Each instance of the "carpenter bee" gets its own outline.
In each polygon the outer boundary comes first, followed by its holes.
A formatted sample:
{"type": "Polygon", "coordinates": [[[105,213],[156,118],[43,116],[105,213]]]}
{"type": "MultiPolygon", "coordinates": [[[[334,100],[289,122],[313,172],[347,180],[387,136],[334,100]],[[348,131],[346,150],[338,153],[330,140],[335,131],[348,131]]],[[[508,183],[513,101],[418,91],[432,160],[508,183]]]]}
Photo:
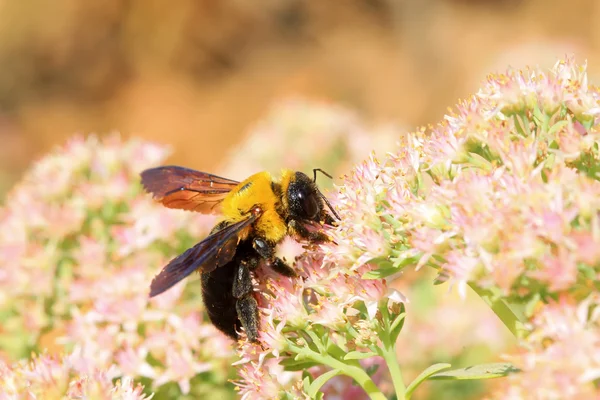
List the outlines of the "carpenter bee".
{"type": "Polygon", "coordinates": [[[161,294],[195,271],[201,272],[202,294],[209,318],[215,327],[233,339],[237,339],[242,326],[249,341],[257,342],[259,333],[258,305],[253,293],[252,272],[262,261],[276,272],[289,277],[296,277],[296,272],[275,254],[275,246],[288,235],[310,243],[321,243],[331,240],[322,230],[310,229],[317,224],[334,225],[335,220],[325,209],[325,204],[339,221],[337,214],[315,183],[317,170],[332,178],[321,169],[315,169],[313,181],[305,173],[283,170],[280,180],[274,180],[269,172],[259,172],[240,182],[177,166],[164,166],[145,170],[141,174],[141,180],[145,190],[166,207],[208,213],[220,213],[223,217],[211,231],[208,237],[169,262],[150,284],[150,297],[161,294]]]}

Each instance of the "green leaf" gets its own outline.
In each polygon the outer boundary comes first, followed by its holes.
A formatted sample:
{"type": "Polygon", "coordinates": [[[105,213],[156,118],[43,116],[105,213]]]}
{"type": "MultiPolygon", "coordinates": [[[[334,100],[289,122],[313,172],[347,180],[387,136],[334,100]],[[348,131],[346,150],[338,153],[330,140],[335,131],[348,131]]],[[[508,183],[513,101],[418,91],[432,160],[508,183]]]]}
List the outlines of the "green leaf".
{"type": "Polygon", "coordinates": [[[390,334],[389,332],[390,339],[392,343],[395,343],[403,327],[405,320],[406,313],[405,312],[405,308],[404,304],[401,304],[401,312],[394,320],[390,325],[390,334]]]}
{"type": "MultiPolygon", "coordinates": [[[[332,341],[329,341],[327,344],[325,349],[328,354],[335,358],[339,360],[343,359],[347,354],[347,352],[345,351],[332,341]]],[[[328,337],[330,336],[326,334],[327,338],[328,337]]]]}
{"type": "Polygon", "coordinates": [[[380,366],[380,364],[373,364],[365,369],[365,372],[369,375],[367,376],[371,377],[376,373],[380,366]]]}
{"type": "Polygon", "coordinates": [[[312,382],[311,377],[307,375],[307,376],[304,377],[302,383],[303,381],[303,388],[304,392],[308,392],[310,389],[311,384],[312,382]]]}
{"type": "Polygon", "coordinates": [[[593,116],[585,115],[581,115],[577,116],[577,120],[581,123],[586,130],[587,131],[591,130],[594,124],[595,120],[593,116]]]}
{"type": "Polygon", "coordinates": [[[304,357],[298,360],[290,358],[287,358],[279,362],[283,367],[284,365],[284,369],[288,371],[302,371],[317,365],[321,365],[319,363],[311,360],[305,359],[304,357]]]}
{"type": "Polygon", "coordinates": [[[506,376],[510,373],[519,372],[519,370],[510,363],[490,363],[488,364],[482,364],[459,369],[458,369],[436,373],[430,377],[430,379],[451,380],[475,380],[495,378],[506,376]]]}
{"type": "Polygon", "coordinates": [[[362,279],[382,279],[399,272],[401,270],[400,269],[392,267],[393,268],[386,268],[369,271],[361,276],[362,279]]]}
{"type": "Polygon", "coordinates": [[[499,294],[494,292],[494,290],[481,288],[471,282],[469,285],[488,305],[515,337],[522,338],[527,333],[522,322],[525,318],[523,314],[523,310],[518,309],[517,305],[507,303],[499,294]]]}
{"type": "Polygon", "coordinates": [[[548,131],[548,135],[551,136],[552,136],[555,134],[561,129],[570,123],[569,121],[565,120],[561,120],[552,125],[548,131]]]}
{"type": "Polygon", "coordinates": [[[416,265],[420,260],[422,256],[423,255],[419,254],[417,255],[406,257],[399,257],[395,258],[392,260],[393,264],[394,267],[398,270],[407,266],[412,265],[416,265]]]}
{"type": "Polygon", "coordinates": [[[530,125],[529,127],[530,122],[526,112],[524,111],[523,111],[519,114],[515,114],[514,118],[515,122],[515,127],[517,131],[521,136],[526,137],[530,136],[531,134],[530,129],[530,125]]]}
{"type": "Polygon", "coordinates": [[[309,383],[312,382],[313,378],[311,374],[311,373],[306,370],[302,372],[302,379],[308,379],[309,383]]]}
{"type": "Polygon", "coordinates": [[[388,254],[385,256],[381,256],[373,258],[366,262],[366,264],[371,264],[375,265],[379,267],[379,269],[391,268],[393,265],[388,254]]]}
{"type": "Polygon", "coordinates": [[[339,369],[334,369],[325,373],[324,373],[315,379],[310,385],[307,390],[305,390],[308,395],[312,398],[316,397],[321,387],[330,379],[342,373],[339,369]]]}
{"type": "Polygon", "coordinates": [[[290,393],[283,390],[282,389],[279,393],[279,399],[282,400],[295,400],[295,397],[290,393]]]}
{"type": "Polygon", "coordinates": [[[585,278],[592,281],[595,280],[596,276],[596,272],[594,268],[582,263],[578,263],[577,267],[584,277],[585,278]]]}
{"type": "Polygon", "coordinates": [[[533,121],[537,126],[541,126],[544,131],[546,130],[548,124],[549,118],[540,108],[539,106],[535,106],[533,110],[533,121]]]}
{"type": "Polygon", "coordinates": [[[380,217],[391,226],[396,229],[401,229],[403,226],[402,222],[396,219],[396,217],[390,214],[384,214],[380,217]]]}
{"type": "Polygon", "coordinates": [[[378,355],[376,354],[378,353],[371,352],[367,352],[353,351],[348,353],[342,358],[345,360],[358,360],[367,358],[378,355]]]}
{"type": "Polygon", "coordinates": [[[405,398],[409,399],[414,391],[417,387],[431,376],[443,370],[450,368],[452,364],[444,363],[439,363],[430,366],[420,373],[408,386],[405,393],[405,398]]]}
{"type": "Polygon", "coordinates": [[[490,161],[481,155],[476,153],[468,153],[468,161],[471,165],[479,168],[485,171],[490,171],[492,168],[490,161]]]}
{"type": "Polygon", "coordinates": [[[541,294],[538,292],[534,292],[530,299],[527,299],[525,304],[524,311],[525,315],[527,316],[531,316],[534,314],[534,310],[538,307],[541,300],[541,294]]]}
{"type": "Polygon", "coordinates": [[[314,331],[310,329],[305,330],[305,331],[309,336],[317,350],[317,352],[321,354],[325,354],[327,352],[326,351],[325,347],[321,341],[320,337],[314,331]]]}

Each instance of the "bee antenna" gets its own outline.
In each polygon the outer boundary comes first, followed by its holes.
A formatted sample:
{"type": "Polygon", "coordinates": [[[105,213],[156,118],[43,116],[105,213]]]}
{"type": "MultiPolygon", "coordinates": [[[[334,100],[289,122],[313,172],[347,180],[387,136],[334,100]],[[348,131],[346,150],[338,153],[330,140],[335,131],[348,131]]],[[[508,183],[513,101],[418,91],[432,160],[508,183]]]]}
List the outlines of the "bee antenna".
{"type": "MultiPolygon", "coordinates": [[[[319,195],[324,201],[335,217],[339,220],[341,220],[341,219],[328,200],[317,188],[317,191],[319,195]]],[[[329,174],[323,170],[319,168],[314,168],[316,169],[313,169],[314,176],[313,183],[316,183],[316,179],[317,171],[330,178],[330,180],[334,178],[329,174]]]]}
{"type": "Polygon", "coordinates": [[[316,183],[316,177],[317,171],[321,172],[324,175],[330,178],[331,179],[333,179],[333,177],[329,174],[323,170],[319,168],[315,168],[314,170],[313,168],[314,176],[313,182],[316,183]]]}
{"type": "Polygon", "coordinates": [[[319,190],[319,194],[326,204],[333,214],[337,219],[337,220],[341,220],[341,219],[328,200],[319,190]]]}

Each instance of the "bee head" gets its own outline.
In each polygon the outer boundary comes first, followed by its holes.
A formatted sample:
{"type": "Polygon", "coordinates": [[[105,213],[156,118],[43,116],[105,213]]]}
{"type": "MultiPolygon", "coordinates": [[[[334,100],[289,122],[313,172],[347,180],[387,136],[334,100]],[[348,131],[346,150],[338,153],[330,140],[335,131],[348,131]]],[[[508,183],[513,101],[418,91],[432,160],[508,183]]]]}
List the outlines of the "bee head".
{"type": "Polygon", "coordinates": [[[288,186],[286,195],[287,197],[290,217],[291,219],[308,220],[316,222],[320,221],[323,211],[323,204],[322,197],[315,183],[305,174],[301,172],[295,172],[291,178],[288,186]]]}

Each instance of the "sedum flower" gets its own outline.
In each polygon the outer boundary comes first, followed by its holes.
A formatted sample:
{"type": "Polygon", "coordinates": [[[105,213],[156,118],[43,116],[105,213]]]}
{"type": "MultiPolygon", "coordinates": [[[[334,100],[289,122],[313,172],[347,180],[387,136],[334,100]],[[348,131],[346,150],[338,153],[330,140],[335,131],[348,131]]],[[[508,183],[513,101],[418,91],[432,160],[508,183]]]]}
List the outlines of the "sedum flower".
{"type": "MultiPolygon", "coordinates": [[[[294,386],[275,379],[273,374],[259,374],[258,370],[273,359],[291,371],[318,365],[326,366],[319,378],[303,375],[302,390],[312,398],[326,380],[342,374],[353,378],[373,398],[380,398],[381,390],[373,388],[373,382],[354,369],[358,360],[381,355],[389,369],[396,396],[403,396],[406,389],[397,365],[395,341],[403,322],[405,298],[390,296],[393,282],[408,266],[419,270],[429,266],[439,274],[435,280],[452,284],[464,298],[472,287],[522,341],[534,339],[537,325],[522,325],[533,317],[533,310],[564,296],[579,301],[586,296],[595,296],[597,279],[598,217],[600,202],[598,123],[600,91],[588,83],[584,67],[569,59],[558,63],[549,72],[539,69],[511,70],[504,74],[490,75],[478,93],[460,104],[436,126],[400,136],[398,149],[384,157],[372,155],[353,169],[330,197],[341,218],[336,227],[326,228],[334,243],[315,246],[297,260],[295,267],[303,278],[293,282],[260,269],[258,287],[261,294],[263,348],[247,345],[241,347],[243,375],[284,392],[294,386]],[[517,306],[526,311],[518,314],[517,306]]],[[[243,381],[238,384],[244,397],[255,396],[258,385],[243,381]]],[[[577,370],[593,381],[596,367],[591,361],[577,370]]],[[[571,344],[579,350],[590,351],[583,342],[571,344]]],[[[548,393],[569,393],[549,385],[548,393]]]]}
{"type": "Polygon", "coordinates": [[[142,385],[135,385],[130,377],[125,377],[113,383],[114,372],[96,369],[92,360],[82,358],[78,355],[73,354],[61,357],[45,355],[37,356],[28,361],[23,361],[10,365],[0,361],[0,399],[4,400],[29,398],[68,399],[79,399],[83,398],[98,399],[107,399],[140,400],[153,398],[144,394],[142,385]]]}
{"type": "Polygon", "coordinates": [[[518,374],[512,374],[492,396],[499,399],[532,398],[541,399],[576,398],[589,399],[598,397],[596,381],[600,376],[600,351],[598,337],[599,322],[598,295],[595,294],[579,302],[572,298],[562,297],[557,301],[544,306],[533,316],[529,328],[531,332],[521,345],[519,351],[505,357],[522,371],[518,374]]]}
{"type": "MultiPolygon", "coordinates": [[[[198,296],[189,295],[198,289],[185,289],[184,283],[163,296],[149,300],[148,289],[150,280],[170,258],[202,238],[212,226],[215,218],[163,208],[142,192],[139,183],[139,171],[160,164],[168,154],[168,150],[158,145],[137,140],[123,141],[116,135],[101,139],[91,136],[87,138],[77,137],[36,163],[19,184],[9,194],[0,214],[0,319],[2,327],[0,342],[7,349],[11,361],[23,360],[31,351],[52,354],[72,353],[69,359],[52,359],[57,368],[77,356],[85,360],[85,370],[112,371],[111,378],[144,379],[147,388],[161,393],[161,388],[172,382],[178,386],[180,394],[222,386],[228,378],[233,352],[229,341],[204,319],[202,305],[198,296]],[[209,378],[192,388],[189,381],[201,375],[209,378]]],[[[123,386],[120,390],[127,397],[127,387],[123,386]]]]}
{"type": "Polygon", "coordinates": [[[457,111],[434,129],[431,136],[424,139],[422,147],[413,150],[423,153],[421,169],[434,183],[413,188],[422,191],[400,215],[408,215],[410,222],[402,227],[414,250],[422,252],[421,261],[439,269],[464,292],[467,282],[474,282],[483,287],[498,287],[506,296],[517,291],[522,295],[531,290],[533,279],[555,293],[574,287],[580,278],[577,253],[573,251],[576,241],[592,227],[590,217],[598,207],[598,182],[587,173],[582,161],[595,155],[598,137],[595,125],[599,95],[597,89],[588,85],[584,69],[570,60],[558,63],[550,73],[538,70],[512,71],[503,75],[492,75],[477,95],[459,105],[457,111]],[[441,143],[453,143],[451,153],[441,143]]]}
{"type": "MultiPolygon", "coordinates": [[[[240,348],[241,364],[240,375],[243,381],[237,382],[242,398],[276,398],[276,393],[282,392],[292,393],[300,388],[293,385],[299,381],[298,372],[293,379],[282,379],[282,374],[275,371],[293,354],[298,354],[310,361],[319,358],[313,351],[327,347],[333,352],[368,351],[379,345],[379,336],[384,325],[400,315],[400,308],[396,306],[406,301],[404,297],[387,286],[384,280],[365,280],[360,276],[372,270],[372,266],[366,265],[356,270],[344,269],[337,266],[338,254],[333,252],[335,244],[321,245],[321,250],[326,256],[309,255],[297,261],[296,268],[302,278],[294,280],[278,275],[263,267],[257,272],[260,297],[259,305],[262,309],[260,345],[246,343],[240,348]],[[273,393],[272,397],[266,395],[265,388],[272,388],[267,391],[273,393]]],[[[351,380],[343,380],[349,392],[363,390],[350,384],[351,380]]]]}

